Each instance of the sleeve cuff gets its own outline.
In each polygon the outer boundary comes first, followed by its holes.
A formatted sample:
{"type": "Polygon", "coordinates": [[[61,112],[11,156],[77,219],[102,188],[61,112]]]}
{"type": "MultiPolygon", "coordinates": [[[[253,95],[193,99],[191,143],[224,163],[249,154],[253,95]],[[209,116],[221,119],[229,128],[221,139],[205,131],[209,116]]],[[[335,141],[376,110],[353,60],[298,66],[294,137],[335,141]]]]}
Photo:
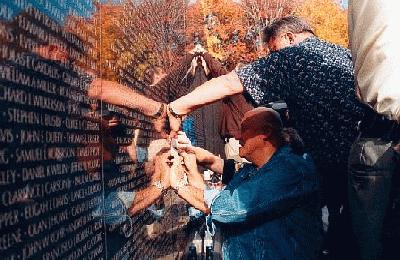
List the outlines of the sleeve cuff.
{"type": "Polygon", "coordinates": [[[255,70],[255,66],[257,66],[259,62],[254,62],[254,63],[243,66],[245,67],[235,69],[235,71],[241,82],[243,86],[245,91],[252,100],[252,102],[258,106],[263,103],[264,93],[260,87],[261,83],[263,80],[260,76],[255,70]]]}
{"type": "Polygon", "coordinates": [[[211,207],[211,205],[216,197],[220,192],[220,190],[214,189],[210,189],[207,187],[205,187],[204,192],[204,201],[210,209],[211,207]]]}
{"type": "Polygon", "coordinates": [[[199,210],[193,207],[189,207],[188,209],[188,213],[189,217],[191,217],[197,219],[203,216],[204,216],[203,212],[202,212],[199,210]]]}

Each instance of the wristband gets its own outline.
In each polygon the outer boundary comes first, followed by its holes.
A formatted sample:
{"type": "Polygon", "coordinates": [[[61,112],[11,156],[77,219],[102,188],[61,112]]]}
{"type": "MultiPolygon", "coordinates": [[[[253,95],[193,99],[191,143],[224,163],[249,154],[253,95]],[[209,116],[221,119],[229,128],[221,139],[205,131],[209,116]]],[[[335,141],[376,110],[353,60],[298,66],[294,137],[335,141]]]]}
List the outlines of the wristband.
{"type": "Polygon", "coordinates": [[[178,114],[173,111],[171,106],[169,103],[168,108],[168,110],[172,116],[178,119],[181,119],[182,121],[182,116],[183,118],[184,114],[178,114]]]}
{"type": "Polygon", "coordinates": [[[161,105],[159,109],[155,114],[151,115],[151,117],[156,118],[156,119],[160,117],[160,115],[161,117],[165,109],[165,104],[163,103],[161,103],[161,105]]]}

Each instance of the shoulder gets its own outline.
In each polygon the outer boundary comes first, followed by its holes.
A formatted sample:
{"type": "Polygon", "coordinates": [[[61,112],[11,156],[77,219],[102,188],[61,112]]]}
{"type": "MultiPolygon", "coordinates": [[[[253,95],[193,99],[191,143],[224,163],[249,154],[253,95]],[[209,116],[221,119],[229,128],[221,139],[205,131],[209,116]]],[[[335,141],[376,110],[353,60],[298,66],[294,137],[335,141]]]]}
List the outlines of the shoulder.
{"type": "Polygon", "coordinates": [[[241,174],[248,173],[248,172],[256,170],[256,168],[253,164],[249,163],[243,163],[240,169],[239,169],[237,173],[241,174]]]}
{"type": "Polygon", "coordinates": [[[279,52],[275,52],[260,58],[251,63],[244,66],[235,71],[239,74],[244,74],[249,73],[260,72],[275,65],[276,66],[282,65],[282,64],[286,59],[283,58],[287,55],[285,53],[279,52]]]}
{"type": "Polygon", "coordinates": [[[307,39],[298,45],[298,48],[302,48],[307,51],[317,53],[324,53],[332,55],[339,55],[351,59],[351,54],[350,50],[341,46],[337,44],[331,43],[316,37],[312,37],[312,38],[307,39]]]}
{"type": "Polygon", "coordinates": [[[283,146],[280,150],[276,156],[272,168],[280,172],[284,172],[290,175],[296,175],[300,173],[305,173],[305,172],[313,174],[315,173],[315,167],[314,162],[310,158],[301,156],[302,155],[295,154],[289,146],[283,146]]]}

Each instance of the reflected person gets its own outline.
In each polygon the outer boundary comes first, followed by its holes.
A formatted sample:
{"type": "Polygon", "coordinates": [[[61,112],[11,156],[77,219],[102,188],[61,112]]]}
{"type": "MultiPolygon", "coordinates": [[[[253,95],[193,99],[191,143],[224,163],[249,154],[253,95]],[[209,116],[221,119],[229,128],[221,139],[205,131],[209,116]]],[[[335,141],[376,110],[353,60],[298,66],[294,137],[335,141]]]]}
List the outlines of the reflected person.
{"type": "Polygon", "coordinates": [[[119,83],[102,79],[100,78],[95,78],[91,83],[88,89],[88,96],[92,98],[104,101],[111,104],[122,106],[129,108],[138,110],[145,115],[153,118],[153,122],[155,130],[161,133],[164,138],[168,135],[167,131],[165,128],[167,111],[166,113],[166,107],[164,103],[156,101],[143,95],[128,87],[119,83]]]}

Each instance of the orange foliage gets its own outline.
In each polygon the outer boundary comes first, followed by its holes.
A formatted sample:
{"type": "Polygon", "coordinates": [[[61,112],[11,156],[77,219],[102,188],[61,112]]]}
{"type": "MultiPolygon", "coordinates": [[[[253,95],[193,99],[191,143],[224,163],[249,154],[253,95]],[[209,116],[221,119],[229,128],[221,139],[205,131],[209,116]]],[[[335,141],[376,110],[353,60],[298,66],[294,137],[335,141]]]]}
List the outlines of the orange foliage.
{"type": "Polygon", "coordinates": [[[96,70],[101,77],[110,80],[118,81],[128,78],[135,80],[143,81],[145,77],[145,73],[148,69],[156,66],[167,69],[173,66],[183,54],[185,43],[184,17],[186,13],[186,3],[180,0],[143,0],[139,2],[127,1],[121,4],[111,3],[97,3],[95,12],[91,18],[81,19],[83,21],[76,23],[81,18],[73,17],[69,17],[68,24],[78,23],[79,25],[70,26],[72,31],[77,28],[91,34],[94,41],[94,55],[97,60],[97,65],[96,70]]]}
{"type": "MultiPolygon", "coordinates": [[[[239,62],[249,62],[253,60],[257,57],[254,46],[250,45],[244,40],[247,29],[244,13],[242,7],[237,3],[231,0],[203,0],[189,6],[187,18],[187,35],[188,39],[192,40],[195,33],[211,55],[226,64],[228,68],[232,68],[239,62]]],[[[194,46],[190,44],[186,49],[190,49],[194,46]]]]}
{"type": "Polygon", "coordinates": [[[67,17],[65,25],[66,30],[71,32],[77,35],[91,47],[87,54],[95,61],[90,65],[90,69],[95,70],[97,75],[110,80],[118,80],[118,72],[115,66],[115,62],[119,56],[113,49],[113,45],[115,44],[115,39],[121,38],[123,34],[119,26],[118,19],[121,15],[123,10],[122,6],[110,4],[96,4],[96,11],[91,18],[84,18],[73,16],[67,17]]]}
{"type": "Polygon", "coordinates": [[[348,47],[348,30],[347,11],[341,8],[337,1],[333,0],[305,0],[304,4],[300,7],[296,13],[298,16],[303,17],[309,21],[313,26],[317,35],[321,38],[330,42],[338,44],[344,47],[348,47]]]}
{"type": "Polygon", "coordinates": [[[112,80],[120,80],[127,77],[137,80],[143,80],[145,73],[149,68],[157,66],[167,70],[175,65],[186,52],[194,47],[193,43],[195,37],[208,50],[210,54],[222,61],[228,69],[234,68],[238,62],[247,63],[265,55],[261,43],[261,34],[262,28],[274,19],[293,13],[305,18],[313,25],[319,37],[344,46],[348,46],[346,11],[342,10],[335,0],[243,0],[239,1],[227,0],[202,0],[190,5],[180,0],[143,0],[139,2],[129,1],[119,4],[96,4],[97,9],[91,18],[84,18],[68,17],[66,27],[71,31],[77,34],[84,34],[83,40],[89,44],[88,52],[91,58],[87,66],[96,69],[105,78],[112,80]]]}
{"type": "Polygon", "coordinates": [[[262,47],[261,38],[261,34],[262,28],[272,20],[292,13],[295,8],[302,0],[244,0],[240,1],[226,0],[200,0],[188,8],[188,24],[187,35],[192,37],[195,32],[202,41],[212,55],[225,63],[229,69],[233,68],[237,63],[248,63],[266,54],[262,47]]]}

